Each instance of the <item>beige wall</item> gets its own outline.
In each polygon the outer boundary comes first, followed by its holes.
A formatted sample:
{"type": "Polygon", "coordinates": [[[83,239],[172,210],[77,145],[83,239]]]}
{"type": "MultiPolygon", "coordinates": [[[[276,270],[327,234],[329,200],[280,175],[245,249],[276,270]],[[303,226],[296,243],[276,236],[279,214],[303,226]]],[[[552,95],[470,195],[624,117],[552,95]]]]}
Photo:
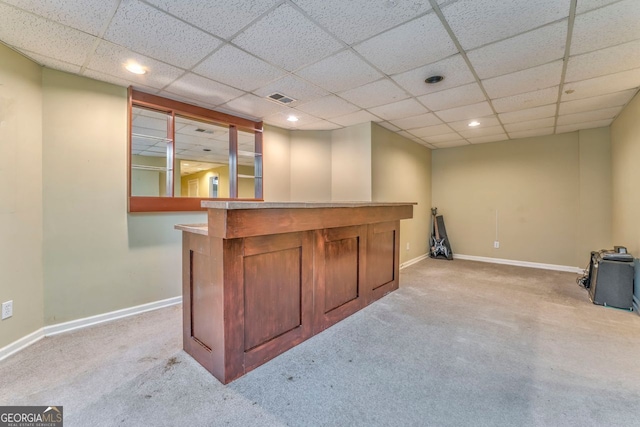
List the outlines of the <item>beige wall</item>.
{"type": "Polygon", "coordinates": [[[570,266],[583,266],[588,261],[589,252],[611,244],[607,219],[611,212],[606,195],[606,183],[610,178],[610,168],[608,160],[609,141],[605,130],[586,131],[437,150],[433,154],[433,203],[443,215],[454,253],[469,255],[570,266]],[[496,210],[498,214],[497,229],[500,249],[493,249],[493,243],[496,238],[496,210]],[[594,192],[589,192],[590,186],[599,181],[594,192]],[[582,212],[585,204],[590,204],[590,211],[582,212]],[[592,221],[605,221],[601,225],[592,221]]]}
{"type": "MultiPolygon", "coordinates": [[[[216,175],[219,177],[218,190],[218,198],[229,198],[229,166],[220,166],[220,167],[202,171],[180,177],[181,185],[181,191],[187,198],[188,194],[188,182],[195,179],[198,180],[198,197],[209,198],[209,178],[216,175]]],[[[238,194],[239,198],[255,198],[255,184],[253,179],[245,178],[239,178],[238,187],[238,194]]],[[[254,168],[249,166],[238,165],[238,174],[250,175],[254,175],[254,168]]]]}
{"type": "Polygon", "coordinates": [[[331,185],[332,181],[331,172],[331,131],[290,131],[290,201],[331,201],[331,185]]]}
{"type": "Polygon", "coordinates": [[[290,132],[285,129],[264,125],[263,148],[263,195],[265,201],[286,201],[290,200],[291,169],[290,136],[290,132]]]}
{"type": "Polygon", "coordinates": [[[432,151],[372,122],[371,126],[372,166],[372,200],[387,202],[416,202],[413,219],[401,221],[400,263],[422,256],[428,252],[428,241],[430,233],[430,213],[432,193],[431,176],[431,165],[432,151]]]}
{"type": "Polygon", "coordinates": [[[370,201],[372,196],[372,146],[371,123],[365,123],[358,125],[331,131],[331,201],[370,201]]]}
{"type": "Polygon", "coordinates": [[[636,258],[640,257],[640,195],[638,191],[640,179],[640,94],[636,95],[611,125],[612,187],[612,227],[613,243],[625,246],[636,258]]]}
{"type": "Polygon", "coordinates": [[[43,327],[42,198],[42,108],[41,67],[4,46],[0,45],[0,302],[13,300],[13,317],[0,321],[0,348],[43,327]]]}
{"type": "Polygon", "coordinates": [[[57,71],[43,69],[43,127],[44,245],[45,324],[54,324],[181,295],[181,267],[179,262],[181,250],[181,233],[173,229],[174,224],[204,222],[206,217],[201,213],[169,214],[127,214],[126,195],[126,164],[127,146],[126,89],[57,71]]]}

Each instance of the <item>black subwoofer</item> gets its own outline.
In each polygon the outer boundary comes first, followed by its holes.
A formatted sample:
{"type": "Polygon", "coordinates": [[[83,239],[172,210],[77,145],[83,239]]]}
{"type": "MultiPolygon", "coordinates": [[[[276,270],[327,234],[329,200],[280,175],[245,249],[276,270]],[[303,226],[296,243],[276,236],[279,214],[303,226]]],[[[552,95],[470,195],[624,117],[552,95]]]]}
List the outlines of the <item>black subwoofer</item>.
{"type": "Polygon", "coordinates": [[[591,301],[595,304],[608,306],[631,310],[633,305],[634,262],[615,261],[602,259],[601,254],[597,252],[593,252],[590,268],[590,281],[589,294],[591,301]]]}

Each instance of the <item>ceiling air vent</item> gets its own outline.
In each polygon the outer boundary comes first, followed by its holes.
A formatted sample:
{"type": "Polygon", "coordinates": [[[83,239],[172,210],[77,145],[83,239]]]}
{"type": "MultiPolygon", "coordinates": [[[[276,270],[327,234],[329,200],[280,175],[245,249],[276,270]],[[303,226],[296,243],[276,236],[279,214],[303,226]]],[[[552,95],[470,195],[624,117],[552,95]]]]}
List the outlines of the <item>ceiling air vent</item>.
{"type": "Polygon", "coordinates": [[[197,132],[209,134],[213,134],[214,132],[213,130],[209,130],[200,128],[197,128],[195,131],[197,132]]]}
{"type": "Polygon", "coordinates": [[[267,98],[271,100],[284,105],[288,105],[289,104],[296,101],[296,100],[292,98],[276,92],[268,96],[267,98]]]}

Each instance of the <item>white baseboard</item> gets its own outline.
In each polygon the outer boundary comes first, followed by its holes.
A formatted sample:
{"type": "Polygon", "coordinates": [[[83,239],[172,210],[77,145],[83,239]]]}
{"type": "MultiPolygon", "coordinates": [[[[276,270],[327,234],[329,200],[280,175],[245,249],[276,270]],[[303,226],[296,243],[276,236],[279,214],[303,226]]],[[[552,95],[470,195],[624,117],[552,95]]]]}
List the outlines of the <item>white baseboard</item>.
{"type": "Polygon", "coordinates": [[[399,269],[402,269],[414,264],[415,264],[429,257],[429,253],[424,254],[412,259],[400,264],[399,269]]]}
{"type": "Polygon", "coordinates": [[[523,261],[495,258],[458,254],[454,254],[454,259],[468,260],[491,263],[517,266],[550,270],[568,272],[580,274],[584,274],[584,269],[579,267],[567,266],[523,261]]]}
{"type": "Polygon", "coordinates": [[[42,328],[0,349],[0,361],[36,342],[42,338],[72,331],[94,325],[124,318],[150,311],[182,303],[182,296],[167,299],[114,311],[71,321],[48,326],[42,328]]]}

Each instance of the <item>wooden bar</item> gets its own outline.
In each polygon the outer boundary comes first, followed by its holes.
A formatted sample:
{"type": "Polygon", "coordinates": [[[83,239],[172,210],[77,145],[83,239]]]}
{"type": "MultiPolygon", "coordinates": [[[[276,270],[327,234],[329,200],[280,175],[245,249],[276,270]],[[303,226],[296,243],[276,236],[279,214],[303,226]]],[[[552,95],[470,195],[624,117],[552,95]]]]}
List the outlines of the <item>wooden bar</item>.
{"type": "Polygon", "coordinates": [[[226,384],[363,308],[399,287],[399,221],[413,216],[413,203],[270,203],[203,201],[202,207],[208,209],[208,224],[176,225],[183,233],[183,348],[221,382],[226,384]]]}

